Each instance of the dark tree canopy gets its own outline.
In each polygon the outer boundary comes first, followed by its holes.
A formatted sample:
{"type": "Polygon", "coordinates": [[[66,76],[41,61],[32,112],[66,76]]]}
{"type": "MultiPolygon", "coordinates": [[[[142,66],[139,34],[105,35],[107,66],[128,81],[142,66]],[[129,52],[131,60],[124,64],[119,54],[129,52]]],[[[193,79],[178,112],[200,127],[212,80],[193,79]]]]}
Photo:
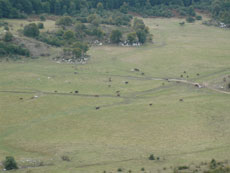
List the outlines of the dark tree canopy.
{"type": "Polygon", "coordinates": [[[110,36],[110,41],[113,43],[119,43],[121,41],[122,37],[122,32],[118,30],[113,30],[110,36]]]}
{"type": "Polygon", "coordinates": [[[39,32],[40,34],[38,26],[34,23],[32,23],[27,25],[24,27],[24,28],[23,32],[25,36],[31,37],[35,37],[39,36],[39,32]]]}

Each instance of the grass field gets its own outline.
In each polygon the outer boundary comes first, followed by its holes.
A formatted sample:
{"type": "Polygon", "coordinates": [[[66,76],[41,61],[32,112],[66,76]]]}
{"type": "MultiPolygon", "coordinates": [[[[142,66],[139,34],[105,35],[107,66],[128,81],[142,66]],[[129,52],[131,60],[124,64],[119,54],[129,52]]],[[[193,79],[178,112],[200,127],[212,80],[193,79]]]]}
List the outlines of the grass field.
{"type": "Polygon", "coordinates": [[[154,37],[154,44],[150,44],[137,48],[117,47],[113,46],[92,47],[89,52],[91,59],[84,65],[60,64],[54,62],[49,58],[41,58],[33,60],[0,63],[0,161],[9,155],[13,155],[20,165],[28,165],[37,167],[20,169],[15,172],[50,173],[73,173],[116,172],[118,168],[123,168],[126,173],[129,169],[133,172],[139,172],[144,167],[147,172],[173,172],[172,167],[180,165],[189,165],[198,164],[203,161],[209,161],[213,158],[223,160],[230,158],[230,95],[222,92],[218,88],[223,78],[230,74],[230,30],[204,26],[199,22],[181,27],[179,23],[182,19],[144,19],[154,37]],[[180,82],[169,82],[162,79],[181,79],[181,73],[186,81],[198,82],[209,87],[199,89],[193,85],[180,82]],[[150,153],[160,157],[160,161],[148,161],[150,153]],[[67,156],[72,160],[69,162],[63,161],[60,156],[67,156]],[[139,68],[141,72],[132,72],[132,68],[139,68]],[[80,91],[79,94],[70,94],[76,90],[80,91]],[[116,91],[120,91],[120,97],[116,96],[116,91]],[[44,166],[36,166],[42,161],[44,166]],[[30,99],[36,95],[38,98],[30,99]],[[113,82],[108,82],[110,77],[113,82]],[[140,75],[142,71],[146,75],[140,75]],[[94,109],[99,106],[99,110],[94,109]]]}

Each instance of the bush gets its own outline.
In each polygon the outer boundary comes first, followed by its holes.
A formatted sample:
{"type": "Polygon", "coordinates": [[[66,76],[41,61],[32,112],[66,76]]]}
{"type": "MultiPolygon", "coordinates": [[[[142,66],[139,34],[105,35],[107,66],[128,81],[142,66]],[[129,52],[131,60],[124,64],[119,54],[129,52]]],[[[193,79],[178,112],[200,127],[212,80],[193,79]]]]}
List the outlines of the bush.
{"type": "Polygon", "coordinates": [[[39,29],[44,29],[44,24],[42,23],[38,23],[37,25],[39,29]]]}
{"type": "Polygon", "coordinates": [[[23,32],[24,35],[28,37],[35,37],[39,36],[39,29],[35,23],[31,23],[31,24],[25,26],[23,32]]]}
{"type": "Polygon", "coordinates": [[[153,154],[152,153],[149,157],[149,160],[155,160],[155,158],[153,154]]]}
{"type": "Polygon", "coordinates": [[[46,17],[43,15],[41,16],[40,17],[41,22],[42,21],[46,21],[46,17]]]}
{"type": "Polygon", "coordinates": [[[122,168],[118,168],[117,172],[118,170],[118,172],[122,172],[122,168]]]}
{"type": "Polygon", "coordinates": [[[178,170],[182,170],[189,169],[189,167],[187,166],[180,166],[179,165],[178,170]]]}
{"type": "Polygon", "coordinates": [[[8,26],[4,26],[4,30],[9,31],[9,27],[8,26]]]}
{"type": "MultiPolygon", "coordinates": [[[[62,34],[61,36],[55,35],[49,35],[46,33],[42,33],[38,38],[38,40],[46,43],[50,45],[59,47],[63,45],[64,45],[64,40],[61,40],[60,37],[62,38],[62,34]]],[[[58,34],[57,32],[56,34],[58,34]]]]}
{"type": "Polygon", "coordinates": [[[187,17],[186,20],[188,23],[192,23],[196,21],[195,20],[194,18],[190,16],[191,17],[187,17]]]}
{"type": "Polygon", "coordinates": [[[14,158],[15,157],[9,156],[7,156],[3,162],[4,167],[7,171],[8,170],[18,169],[17,163],[16,162],[14,158]]]}
{"type": "Polygon", "coordinates": [[[137,36],[136,32],[131,32],[133,33],[129,33],[127,36],[127,39],[130,44],[131,44],[137,41],[137,36]]]}
{"type": "Polygon", "coordinates": [[[80,48],[85,54],[89,49],[89,47],[87,43],[76,42],[75,44],[74,42],[73,48],[80,48]]]}
{"type": "Polygon", "coordinates": [[[215,159],[212,159],[210,163],[210,168],[213,169],[217,168],[217,163],[215,159]]]}
{"type": "Polygon", "coordinates": [[[196,20],[202,20],[202,16],[196,16],[196,20]]]}
{"type": "Polygon", "coordinates": [[[64,155],[60,158],[64,161],[68,161],[69,163],[70,159],[68,156],[64,155]]]}
{"type": "Polygon", "coordinates": [[[6,34],[5,34],[3,39],[5,42],[9,42],[12,41],[13,37],[13,36],[10,32],[6,32],[6,34]]]}
{"type": "Polygon", "coordinates": [[[29,56],[30,54],[28,50],[19,46],[9,43],[5,42],[1,42],[0,40],[0,54],[4,56],[5,55],[15,54],[16,55],[29,56]]]}
{"type": "Polygon", "coordinates": [[[64,39],[69,40],[73,39],[74,37],[74,32],[70,30],[69,30],[65,32],[63,36],[64,39]]]}
{"type": "Polygon", "coordinates": [[[56,25],[70,26],[74,23],[73,22],[72,18],[68,16],[66,16],[59,18],[59,19],[56,23],[56,25]]]}

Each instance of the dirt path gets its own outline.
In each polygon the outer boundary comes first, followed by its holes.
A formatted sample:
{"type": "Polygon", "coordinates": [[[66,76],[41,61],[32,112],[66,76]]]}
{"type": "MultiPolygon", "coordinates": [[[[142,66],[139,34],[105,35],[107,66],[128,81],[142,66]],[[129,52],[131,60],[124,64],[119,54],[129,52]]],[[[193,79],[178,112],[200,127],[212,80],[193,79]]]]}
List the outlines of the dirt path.
{"type": "MultiPolygon", "coordinates": [[[[151,93],[162,89],[166,87],[164,86],[160,86],[160,87],[142,91],[138,92],[131,93],[127,94],[130,96],[123,96],[117,97],[114,93],[114,95],[105,94],[100,95],[94,94],[82,94],[66,93],[50,92],[42,91],[31,89],[31,91],[30,92],[27,88],[26,90],[28,91],[5,90],[0,90],[1,93],[5,93],[24,94],[36,94],[53,95],[70,96],[89,97],[100,97],[115,98],[132,99],[142,95],[145,94],[151,93]]],[[[230,94],[230,92],[225,91],[217,89],[207,84],[202,84],[186,80],[182,79],[166,78],[145,77],[128,76],[116,75],[110,75],[106,74],[109,76],[119,77],[136,80],[151,80],[162,81],[173,82],[191,85],[198,88],[206,88],[213,91],[223,94],[230,94]]]]}

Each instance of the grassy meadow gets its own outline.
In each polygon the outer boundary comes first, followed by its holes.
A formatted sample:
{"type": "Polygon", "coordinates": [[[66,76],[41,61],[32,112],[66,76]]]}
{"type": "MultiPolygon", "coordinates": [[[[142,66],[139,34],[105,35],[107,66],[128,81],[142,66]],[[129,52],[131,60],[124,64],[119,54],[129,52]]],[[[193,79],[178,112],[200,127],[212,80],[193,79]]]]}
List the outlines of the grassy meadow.
{"type": "MultiPolygon", "coordinates": [[[[32,60],[0,62],[0,161],[9,155],[14,156],[19,165],[31,168],[23,168],[12,172],[53,173],[88,173],[117,172],[118,167],[125,171],[139,172],[144,167],[147,172],[173,172],[173,166],[187,165],[191,167],[202,162],[209,161],[213,158],[220,160],[230,159],[230,95],[207,88],[198,88],[193,85],[156,79],[183,79],[193,82],[198,82],[217,89],[222,83],[222,79],[230,74],[230,30],[204,26],[199,22],[192,24],[178,25],[183,19],[175,19],[149,18],[144,20],[153,35],[153,43],[138,48],[108,46],[91,47],[89,53],[92,57],[85,65],[59,64],[48,58],[41,58],[32,60]],[[147,160],[151,153],[160,158],[159,162],[147,160]],[[63,161],[61,156],[68,156],[71,162],[63,161]],[[133,68],[138,68],[141,72],[133,72],[133,68]],[[120,97],[118,97],[116,91],[120,91],[120,97]],[[80,94],[73,94],[77,90],[80,94]],[[97,111],[95,107],[101,107],[97,111]],[[39,97],[33,99],[34,95],[39,97]],[[183,78],[179,77],[183,74],[183,78]]],[[[13,23],[19,27],[20,23],[8,20],[13,23]]],[[[49,27],[56,28],[52,24],[44,24],[49,27]]],[[[198,170],[202,172],[202,167],[198,170]]]]}

